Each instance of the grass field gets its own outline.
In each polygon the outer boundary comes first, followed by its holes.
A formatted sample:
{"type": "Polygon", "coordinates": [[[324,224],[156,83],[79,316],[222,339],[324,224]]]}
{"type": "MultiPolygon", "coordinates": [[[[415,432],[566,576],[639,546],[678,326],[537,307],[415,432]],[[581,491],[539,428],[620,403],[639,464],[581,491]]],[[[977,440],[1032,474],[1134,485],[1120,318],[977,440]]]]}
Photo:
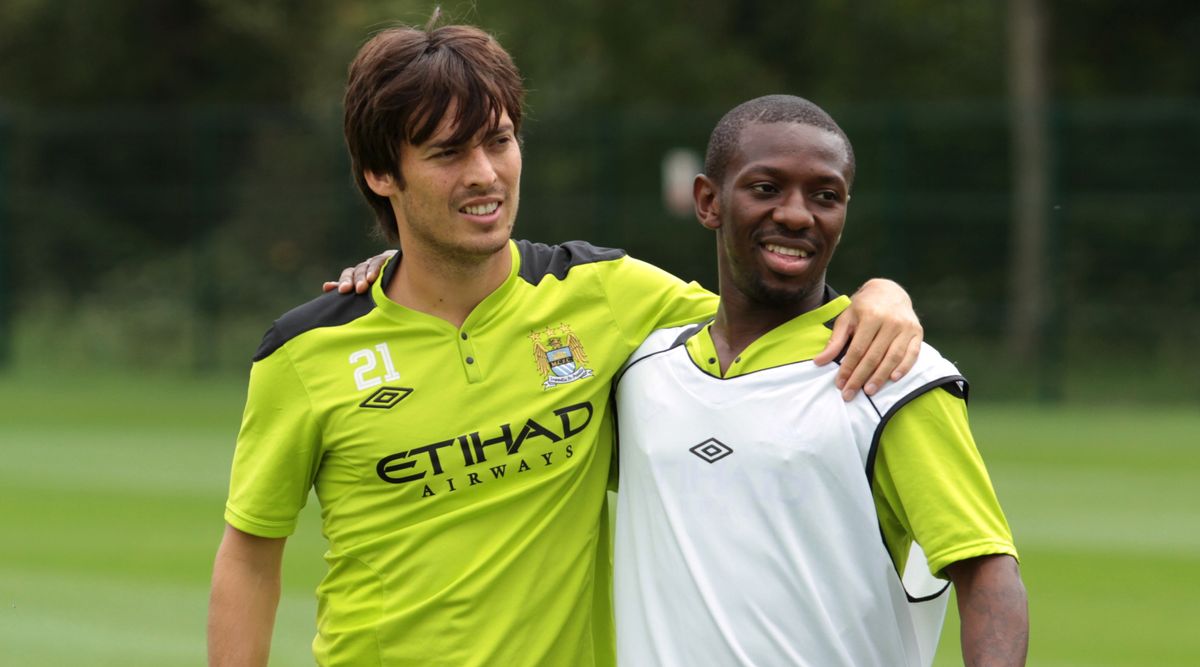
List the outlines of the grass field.
{"type": "MultiPolygon", "coordinates": [[[[43,379],[27,373],[0,377],[0,666],[167,666],[203,664],[205,615],[211,560],[222,529],[222,508],[229,462],[243,395],[242,379],[186,381],[157,378],[43,379]]],[[[1122,407],[1048,409],[1022,406],[973,406],[973,425],[1018,539],[1033,619],[1030,665],[1052,667],[1127,665],[1164,667],[1200,665],[1200,431],[1200,411],[1194,406],[1153,410],[1122,407]]],[[[312,592],[324,566],[315,508],[310,506],[285,558],[284,594],[277,623],[272,665],[309,665],[315,610],[312,592]]],[[[936,664],[957,665],[957,621],[951,613],[936,664]]]]}

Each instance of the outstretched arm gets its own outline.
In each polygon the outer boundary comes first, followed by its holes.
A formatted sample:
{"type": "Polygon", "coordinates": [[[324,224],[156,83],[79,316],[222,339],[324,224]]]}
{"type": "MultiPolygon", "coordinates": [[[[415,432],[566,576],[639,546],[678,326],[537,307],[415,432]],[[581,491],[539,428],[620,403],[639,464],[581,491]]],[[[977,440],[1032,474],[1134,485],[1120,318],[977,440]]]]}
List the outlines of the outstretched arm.
{"type": "Polygon", "coordinates": [[[227,525],[217,554],[214,568],[208,620],[208,658],[210,667],[263,667],[267,666],[272,631],[280,593],[280,572],[285,539],[256,537],[227,525]]]}
{"type": "Polygon", "coordinates": [[[395,254],[397,250],[387,250],[354,266],[343,269],[338,281],[326,281],[323,285],[323,291],[328,292],[335,289],[343,295],[353,291],[361,294],[367,291],[372,283],[379,277],[379,272],[384,263],[395,254]]]}
{"type": "Polygon", "coordinates": [[[913,366],[918,356],[923,336],[923,331],[907,292],[894,282],[884,279],[872,279],[863,285],[852,297],[852,304],[835,322],[832,336],[827,346],[814,360],[817,365],[823,365],[835,359],[849,341],[836,380],[837,387],[843,390],[843,398],[849,402],[860,388],[872,396],[887,381],[901,379],[913,366]]]}
{"type": "Polygon", "coordinates": [[[1019,667],[1025,665],[1028,645],[1029,620],[1026,592],[1020,577],[1017,561],[1009,555],[991,555],[972,558],[949,565],[946,571],[955,587],[960,618],[962,656],[965,667],[1019,667]]]}

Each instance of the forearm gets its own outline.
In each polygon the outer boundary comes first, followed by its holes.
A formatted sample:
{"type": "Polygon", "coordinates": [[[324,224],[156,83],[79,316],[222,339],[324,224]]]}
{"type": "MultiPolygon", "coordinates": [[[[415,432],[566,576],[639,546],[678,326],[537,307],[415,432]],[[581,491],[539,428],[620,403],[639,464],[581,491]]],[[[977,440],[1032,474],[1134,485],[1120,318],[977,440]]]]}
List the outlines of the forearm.
{"type": "Polygon", "coordinates": [[[272,540],[263,545],[255,545],[252,541],[265,539],[242,535],[240,539],[231,540],[227,532],[215,560],[208,620],[208,651],[210,667],[263,667],[267,665],[274,621],[280,594],[280,569],[282,540],[272,540]]]}
{"type": "Polygon", "coordinates": [[[963,660],[965,667],[1008,667],[1025,665],[1028,643],[1028,608],[1026,594],[1015,559],[1005,555],[979,557],[951,565],[948,570],[955,586],[959,609],[963,660]]]}

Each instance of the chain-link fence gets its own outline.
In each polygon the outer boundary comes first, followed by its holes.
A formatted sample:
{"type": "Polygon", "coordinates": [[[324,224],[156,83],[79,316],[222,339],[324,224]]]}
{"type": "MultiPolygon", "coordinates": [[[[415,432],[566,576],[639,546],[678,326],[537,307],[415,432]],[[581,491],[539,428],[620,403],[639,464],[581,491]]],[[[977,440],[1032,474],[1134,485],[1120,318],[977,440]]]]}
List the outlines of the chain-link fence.
{"type": "MultiPolygon", "coordinates": [[[[259,334],[278,313],[316,294],[322,279],[382,246],[349,177],[336,110],[237,109],[177,110],[132,109],[53,113],[12,111],[0,120],[0,269],[9,275],[0,305],[0,348],[17,363],[196,369],[243,368],[259,334]]],[[[1200,397],[1200,368],[1189,343],[1200,338],[1200,166],[1200,103],[1197,99],[1061,104],[1047,118],[1051,145],[1047,302],[1051,305],[1036,359],[1015,365],[1002,353],[1010,300],[1008,276],[1023,263],[1010,249],[1012,171],[1008,117],[1002,102],[914,103],[830,107],[854,142],[859,167],[847,230],[829,278],[843,292],[874,274],[896,278],[913,293],[931,341],[950,352],[999,394],[1155,399],[1200,397]]],[[[525,128],[525,167],[517,235],[550,242],[579,238],[618,247],[715,288],[713,240],[694,220],[666,212],[661,189],[662,156],[681,146],[701,153],[720,109],[534,110],[525,128]]]]}

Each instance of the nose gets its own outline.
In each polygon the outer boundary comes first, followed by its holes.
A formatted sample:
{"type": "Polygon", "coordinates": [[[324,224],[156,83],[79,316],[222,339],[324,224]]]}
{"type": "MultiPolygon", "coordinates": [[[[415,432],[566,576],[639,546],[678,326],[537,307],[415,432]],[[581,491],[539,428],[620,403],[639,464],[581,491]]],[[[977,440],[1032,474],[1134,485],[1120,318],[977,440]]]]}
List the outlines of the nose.
{"type": "Polygon", "coordinates": [[[799,192],[793,192],[772,210],[772,220],[777,223],[790,229],[802,229],[815,225],[815,219],[807,204],[808,203],[803,194],[799,192]]]}
{"type": "Polygon", "coordinates": [[[492,157],[484,146],[477,146],[469,150],[466,161],[463,176],[463,186],[474,189],[489,189],[497,179],[496,171],[492,162],[492,157]]]}

